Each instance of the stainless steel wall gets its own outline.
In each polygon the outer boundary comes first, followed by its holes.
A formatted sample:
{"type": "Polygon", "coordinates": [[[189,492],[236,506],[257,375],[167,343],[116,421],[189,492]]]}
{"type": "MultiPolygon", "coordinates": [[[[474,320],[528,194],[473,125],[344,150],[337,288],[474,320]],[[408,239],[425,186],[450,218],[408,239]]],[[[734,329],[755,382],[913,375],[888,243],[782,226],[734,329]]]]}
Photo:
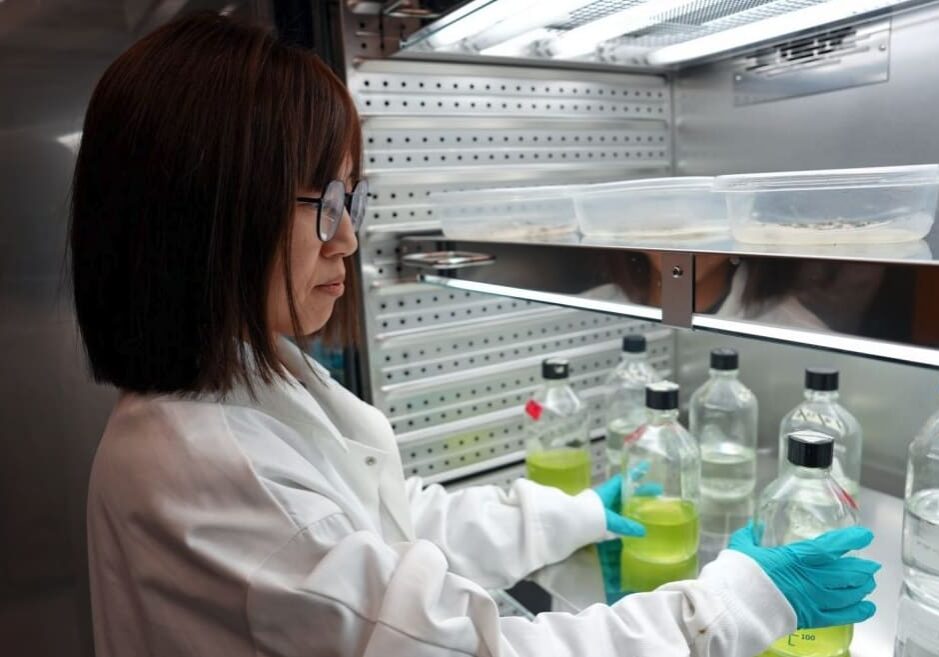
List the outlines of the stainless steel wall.
{"type": "MultiPolygon", "coordinates": [[[[706,175],[745,172],[911,164],[939,162],[939,125],[935,116],[939,100],[939,39],[939,8],[933,7],[893,17],[889,48],[889,81],[835,91],[737,107],[734,102],[734,60],[727,60],[680,72],[675,82],[675,146],[677,175],[706,175]]],[[[707,349],[720,343],[738,347],[743,355],[743,376],[761,400],[760,440],[764,449],[774,450],[779,420],[800,399],[803,367],[812,364],[830,364],[842,369],[844,401],[861,419],[865,432],[864,483],[894,494],[902,494],[907,445],[927,416],[939,406],[939,375],[931,370],[756,341],[723,338],[699,333],[680,333],[676,356],[678,375],[689,391],[706,376],[707,349]]]]}
{"type": "MultiPolygon", "coordinates": [[[[779,426],[783,416],[802,400],[805,367],[836,367],[841,373],[841,403],[859,419],[864,431],[864,444],[862,478],[863,485],[898,496],[903,494],[908,444],[930,414],[939,409],[939,373],[929,369],[866,359],[861,357],[777,344],[765,341],[730,337],[698,332],[676,331],[676,378],[683,388],[683,403],[687,404],[691,394],[708,376],[709,350],[718,346],[736,348],[741,356],[741,380],[755,392],[760,404],[759,449],[762,454],[777,454],[779,426]]],[[[775,477],[775,467],[759,473],[763,484],[775,477]]]]}
{"type": "Polygon", "coordinates": [[[662,76],[545,68],[415,61],[383,57],[382,38],[390,25],[346,11],[343,16],[347,83],[362,115],[365,144],[365,165],[373,200],[360,248],[364,287],[364,342],[367,346],[361,379],[369,382],[364,394],[389,417],[397,437],[406,474],[444,483],[506,465],[510,477],[524,457],[523,403],[540,381],[540,360],[554,354],[572,360],[572,383],[596,409],[602,403],[601,382],[617,361],[623,334],[649,330],[657,366],[669,370],[672,344],[668,333],[643,322],[474,293],[445,290],[416,281],[416,270],[401,267],[400,255],[414,246],[401,238],[441,228],[431,196],[435,192],[505,186],[588,182],[665,174],[671,166],[669,86],[662,76]]]}
{"type": "Polygon", "coordinates": [[[939,132],[936,121],[936,108],[939,104],[939,66],[934,65],[939,54],[939,6],[894,16],[889,45],[890,58],[889,81],[824,93],[750,105],[734,106],[733,59],[682,71],[674,82],[676,168],[678,175],[706,175],[745,172],[933,163],[939,161],[939,132]]]}
{"type": "Polygon", "coordinates": [[[64,274],[68,191],[84,110],[93,86],[110,61],[140,34],[184,9],[248,5],[243,2],[161,2],[150,0],[10,0],[0,3],[0,654],[8,657],[93,655],[88,597],[84,515],[88,473],[94,451],[116,393],[89,380],[81,352],[64,274]]]}

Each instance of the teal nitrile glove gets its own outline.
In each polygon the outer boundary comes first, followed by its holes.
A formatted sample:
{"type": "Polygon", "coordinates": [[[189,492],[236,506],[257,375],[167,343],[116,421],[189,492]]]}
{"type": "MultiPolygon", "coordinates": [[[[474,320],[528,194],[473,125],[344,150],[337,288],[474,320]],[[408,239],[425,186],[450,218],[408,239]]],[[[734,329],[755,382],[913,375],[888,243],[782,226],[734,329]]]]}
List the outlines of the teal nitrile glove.
{"type": "MultiPolygon", "coordinates": [[[[607,530],[613,533],[625,536],[640,537],[645,536],[645,528],[642,524],[621,515],[619,511],[622,506],[621,496],[622,486],[622,475],[617,474],[598,486],[594,490],[602,501],[605,509],[607,530]]],[[[661,494],[662,488],[660,484],[654,483],[642,483],[636,489],[634,494],[640,496],[656,496],[661,494]]],[[[649,463],[642,462],[628,472],[631,481],[635,483],[644,478],[649,468],[649,463]]]]}
{"type": "Polygon", "coordinates": [[[873,541],[873,533],[864,527],[850,527],[827,532],[815,538],[775,547],[761,547],[756,544],[751,523],[737,531],[730,537],[729,548],[751,557],[766,573],[790,603],[796,613],[798,629],[817,628],[862,622],[874,615],[876,609],[874,603],[864,600],[876,587],[873,575],[882,567],[877,562],[855,557],[842,556],[847,552],[864,548],[873,541]]]}

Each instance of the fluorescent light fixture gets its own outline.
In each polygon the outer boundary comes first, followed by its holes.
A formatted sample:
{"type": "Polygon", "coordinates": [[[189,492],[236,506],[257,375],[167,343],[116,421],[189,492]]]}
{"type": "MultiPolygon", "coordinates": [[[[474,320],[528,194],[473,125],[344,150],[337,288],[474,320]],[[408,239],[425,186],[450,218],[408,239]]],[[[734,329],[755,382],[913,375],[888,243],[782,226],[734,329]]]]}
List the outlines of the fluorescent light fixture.
{"type": "Polygon", "coordinates": [[[586,5],[592,4],[595,0],[554,0],[547,2],[534,0],[523,10],[519,11],[498,23],[478,33],[469,40],[470,49],[480,52],[513,39],[528,32],[550,25],[566,23],[571,20],[571,14],[586,5]]]}
{"type": "Polygon", "coordinates": [[[531,44],[537,41],[548,39],[552,37],[552,32],[543,28],[539,28],[524,33],[506,41],[479,51],[481,54],[489,56],[501,56],[506,57],[523,55],[531,44]]]}
{"type": "Polygon", "coordinates": [[[517,13],[523,11],[532,4],[532,0],[490,0],[486,2],[474,2],[466,7],[466,11],[460,12],[460,17],[453,20],[431,34],[427,39],[429,45],[436,48],[449,46],[480,33],[501,21],[517,13]]]}
{"type": "Polygon", "coordinates": [[[547,54],[555,58],[572,58],[592,52],[602,42],[621,35],[641,30],[661,22],[663,15],[690,4],[693,0],[647,0],[642,3],[590,22],[565,33],[546,45],[547,54]]]}
{"type": "Polygon", "coordinates": [[[830,0],[824,3],[736,27],[696,39],[664,47],[649,53],[647,60],[650,65],[663,66],[701,58],[822,26],[831,23],[858,17],[871,12],[906,3],[910,0],[830,0]]]}

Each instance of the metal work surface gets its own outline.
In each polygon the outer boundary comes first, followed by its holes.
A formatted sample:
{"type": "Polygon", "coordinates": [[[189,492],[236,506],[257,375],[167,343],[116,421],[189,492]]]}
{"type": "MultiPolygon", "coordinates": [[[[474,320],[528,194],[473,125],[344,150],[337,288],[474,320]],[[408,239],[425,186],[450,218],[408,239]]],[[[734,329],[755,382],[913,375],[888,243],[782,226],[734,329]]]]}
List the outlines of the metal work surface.
{"type": "MultiPolygon", "coordinates": [[[[897,624],[897,609],[903,570],[902,566],[900,545],[902,533],[903,500],[869,489],[863,489],[861,495],[861,523],[871,528],[876,536],[873,544],[864,551],[863,555],[882,563],[884,568],[877,574],[878,587],[870,598],[877,606],[877,614],[871,619],[855,626],[851,652],[852,657],[883,657],[892,654],[897,624]]],[[[608,601],[596,548],[590,547],[576,553],[565,561],[546,568],[532,575],[531,579],[553,595],[553,610],[576,613],[595,603],[604,603],[608,601]]]]}

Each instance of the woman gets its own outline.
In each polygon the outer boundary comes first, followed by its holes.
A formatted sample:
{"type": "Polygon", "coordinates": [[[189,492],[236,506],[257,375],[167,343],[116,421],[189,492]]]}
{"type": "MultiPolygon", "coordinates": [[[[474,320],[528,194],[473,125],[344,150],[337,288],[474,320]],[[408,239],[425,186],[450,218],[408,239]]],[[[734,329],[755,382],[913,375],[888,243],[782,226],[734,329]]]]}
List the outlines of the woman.
{"type": "Polygon", "coordinates": [[[93,374],[122,390],[95,458],[87,506],[94,632],[99,656],[256,655],[656,655],[750,656],[799,624],[859,621],[874,611],[862,598],[873,588],[874,563],[838,558],[871,540],[867,531],[839,533],[796,549],[758,549],[747,532],[695,581],[677,583],[580,614],[501,619],[486,589],[509,586],[528,573],[614,532],[641,532],[614,512],[617,480],[574,497],[522,480],[506,493],[489,486],[452,493],[405,478],[387,419],[338,385],[285,336],[306,336],[323,330],[342,297],[364,209],[359,164],[361,134],[353,103],[339,81],[314,56],[278,43],[262,30],[208,13],[175,21],[140,41],[111,65],[93,92],[74,179],[71,239],[76,310],[93,374]],[[849,577],[829,590],[818,586],[848,572],[849,577]]]}

